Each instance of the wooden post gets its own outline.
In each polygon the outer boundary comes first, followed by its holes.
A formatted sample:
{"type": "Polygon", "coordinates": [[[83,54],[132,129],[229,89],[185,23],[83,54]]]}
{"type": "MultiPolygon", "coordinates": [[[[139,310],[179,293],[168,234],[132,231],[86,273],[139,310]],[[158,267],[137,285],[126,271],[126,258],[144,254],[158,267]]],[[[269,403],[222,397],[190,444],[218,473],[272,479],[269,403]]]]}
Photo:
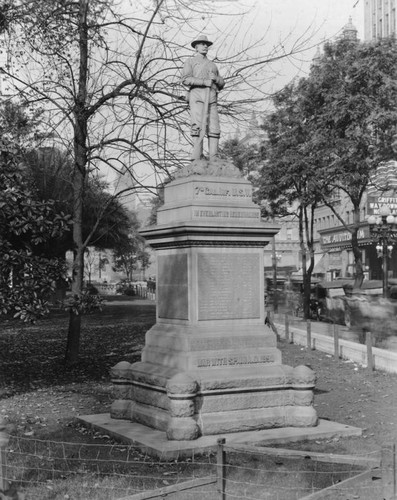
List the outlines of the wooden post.
{"type": "Polygon", "coordinates": [[[290,342],[289,333],[289,320],[288,313],[285,313],[285,339],[288,344],[290,342]]]}
{"type": "Polygon", "coordinates": [[[372,373],[374,369],[373,357],[372,350],[372,336],[371,332],[366,331],[366,337],[367,357],[367,364],[368,370],[372,373]]]}
{"type": "Polygon", "coordinates": [[[5,491],[9,488],[9,484],[6,478],[7,476],[6,452],[6,447],[8,443],[9,439],[8,433],[6,432],[6,428],[4,420],[0,416],[0,491],[5,491]]]}
{"type": "Polygon", "coordinates": [[[334,352],[335,360],[338,364],[339,362],[339,330],[337,325],[335,324],[337,323],[333,323],[333,328],[334,348],[334,352]]]}
{"type": "Polygon", "coordinates": [[[309,320],[307,320],[307,347],[310,349],[312,349],[311,329],[311,321],[309,320]]]}
{"type": "Polygon", "coordinates": [[[220,500],[226,500],[225,487],[225,456],[224,445],[226,441],[225,438],[219,438],[217,441],[217,490],[220,496],[220,500]]]}
{"type": "Polygon", "coordinates": [[[382,481],[382,485],[383,491],[382,498],[385,500],[396,500],[397,489],[396,476],[396,445],[394,444],[391,446],[387,446],[382,449],[381,461],[382,481]]]}

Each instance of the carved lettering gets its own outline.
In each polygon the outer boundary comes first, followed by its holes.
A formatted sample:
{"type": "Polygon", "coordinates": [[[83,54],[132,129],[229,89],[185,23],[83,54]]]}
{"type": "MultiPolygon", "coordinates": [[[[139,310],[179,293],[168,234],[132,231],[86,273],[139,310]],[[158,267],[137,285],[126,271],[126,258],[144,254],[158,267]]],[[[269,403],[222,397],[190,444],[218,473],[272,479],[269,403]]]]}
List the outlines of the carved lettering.
{"type": "Polygon", "coordinates": [[[270,354],[266,355],[240,355],[224,357],[210,358],[199,358],[197,361],[197,365],[199,368],[206,367],[233,366],[240,365],[263,364],[270,363],[274,363],[275,360],[273,355],[270,354]]]}
{"type": "Polygon", "coordinates": [[[214,217],[219,218],[247,219],[253,219],[260,220],[260,214],[259,210],[250,211],[246,210],[246,211],[222,210],[213,210],[207,209],[209,210],[193,210],[193,217],[198,218],[210,218],[214,217]]]}
{"type": "Polygon", "coordinates": [[[256,318],[260,317],[260,270],[258,254],[223,254],[199,254],[198,259],[198,289],[199,293],[198,308],[198,320],[223,319],[235,319],[256,318]]]}
{"type": "Polygon", "coordinates": [[[249,187],[238,188],[234,187],[221,185],[210,187],[202,185],[197,185],[199,186],[195,186],[194,192],[194,196],[197,198],[219,197],[222,198],[247,198],[252,199],[252,189],[249,187]]]}

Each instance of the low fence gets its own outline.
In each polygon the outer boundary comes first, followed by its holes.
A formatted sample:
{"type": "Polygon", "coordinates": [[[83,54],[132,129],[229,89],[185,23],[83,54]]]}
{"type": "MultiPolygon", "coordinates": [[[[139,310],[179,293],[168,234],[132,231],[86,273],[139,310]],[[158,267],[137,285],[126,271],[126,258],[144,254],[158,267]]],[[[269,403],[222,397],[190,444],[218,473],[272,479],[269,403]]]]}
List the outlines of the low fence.
{"type": "Polygon", "coordinates": [[[333,355],[337,361],[339,358],[348,359],[364,366],[368,367],[370,371],[377,370],[393,373],[397,373],[397,353],[372,346],[372,338],[370,332],[367,332],[365,345],[339,338],[339,330],[337,324],[330,325],[333,329],[332,337],[312,331],[312,324],[309,319],[306,323],[301,322],[299,326],[291,323],[289,314],[284,314],[284,321],[275,318],[273,321],[277,329],[278,334],[289,342],[301,345],[333,355]]]}
{"type": "Polygon", "coordinates": [[[2,425],[0,483],[4,498],[24,499],[61,498],[77,500],[136,500],[168,498],[174,500],[219,500],[247,498],[253,500],[316,500],[338,498],[344,493],[344,498],[382,498],[386,500],[396,500],[396,451],[395,446],[365,455],[342,455],[244,445],[228,446],[225,438],[218,439],[217,449],[204,453],[202,450],[188,459],[165,461],[154,459],[130,444],[103,444],[106,437],[97,433],[90,437],[98,439],[98,443],[61,442],[35,439],[23,436],[7,436],[2,425]]]}
{"type": "MultiPolygon", "coordinates": [[[[143,298],[151,300],[155,300],[155,283],[150,281],[147,283],[140,283],[132,284],[128,286],[128,295],[134,295],[143,298]]],[[[100,295],[103,296],[116,295],[120,289],[120,285],[113,283],[101,283],[94,285],[100,295]]]]}
{"type": "Polygon", "coordinates": [[[96,284],[94,285],[100,295],[116,295],[118,286],[116,283],[99,283],[101,284],[96,284]]]}

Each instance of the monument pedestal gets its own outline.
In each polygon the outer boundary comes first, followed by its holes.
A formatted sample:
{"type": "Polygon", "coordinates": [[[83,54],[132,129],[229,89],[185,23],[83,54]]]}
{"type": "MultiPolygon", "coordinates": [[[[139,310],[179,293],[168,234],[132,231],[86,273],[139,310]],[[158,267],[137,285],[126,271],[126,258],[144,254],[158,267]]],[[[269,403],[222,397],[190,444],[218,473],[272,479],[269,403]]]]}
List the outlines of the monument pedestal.
{"type": "Polygon", "coordinates": [[[278,231],[278,226],[261,222],[259,207],[252,202],[252,188],[250,183],[240,177],[219,177],[194,175],[174,180],[165,187],[165,203],[158,211],[158,225],[141,232],[157,253],[157,322],[147,333],[141,363],[120,362],[111,370],[116,396],[111,411],[111,417],[131,420],[165,432],[170,440],[190,440],[206,435],[279,427],[303,427],[317,425],[317,416],[312,404],[315,374],[305,366],[294,368],[282,364],[274,333],[265,325],[263,249],[278,231]]]}

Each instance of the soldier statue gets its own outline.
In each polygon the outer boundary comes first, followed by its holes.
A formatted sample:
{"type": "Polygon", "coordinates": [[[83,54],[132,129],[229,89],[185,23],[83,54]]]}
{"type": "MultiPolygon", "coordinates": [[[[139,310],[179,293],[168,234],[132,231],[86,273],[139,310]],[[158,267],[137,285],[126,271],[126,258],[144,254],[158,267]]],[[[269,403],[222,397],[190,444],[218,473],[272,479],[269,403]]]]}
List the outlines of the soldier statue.
{"type": "Polygon", "coordinates": [[[195,49],[196,54],[188,59],[184,64],[183,71],[182,82],[184,86],[188,87],[188,101],[190,109],[191,119],[191,133],[194,145],[192,156],[192,160],[201,159],[203,152],[203,139],[206,134],[208,137],[208,142],[209,156],[210,160],[216,157],[218,151],[218,147],[220,135],[219,119],[217,105],[217,96],[219,92],[224,86],[224,80],[219,74],[218,68],[215,63],[207,58],[207,54],[209,47],[213,44],[205,35],[201,35],[190,44],[195,49]]]}

